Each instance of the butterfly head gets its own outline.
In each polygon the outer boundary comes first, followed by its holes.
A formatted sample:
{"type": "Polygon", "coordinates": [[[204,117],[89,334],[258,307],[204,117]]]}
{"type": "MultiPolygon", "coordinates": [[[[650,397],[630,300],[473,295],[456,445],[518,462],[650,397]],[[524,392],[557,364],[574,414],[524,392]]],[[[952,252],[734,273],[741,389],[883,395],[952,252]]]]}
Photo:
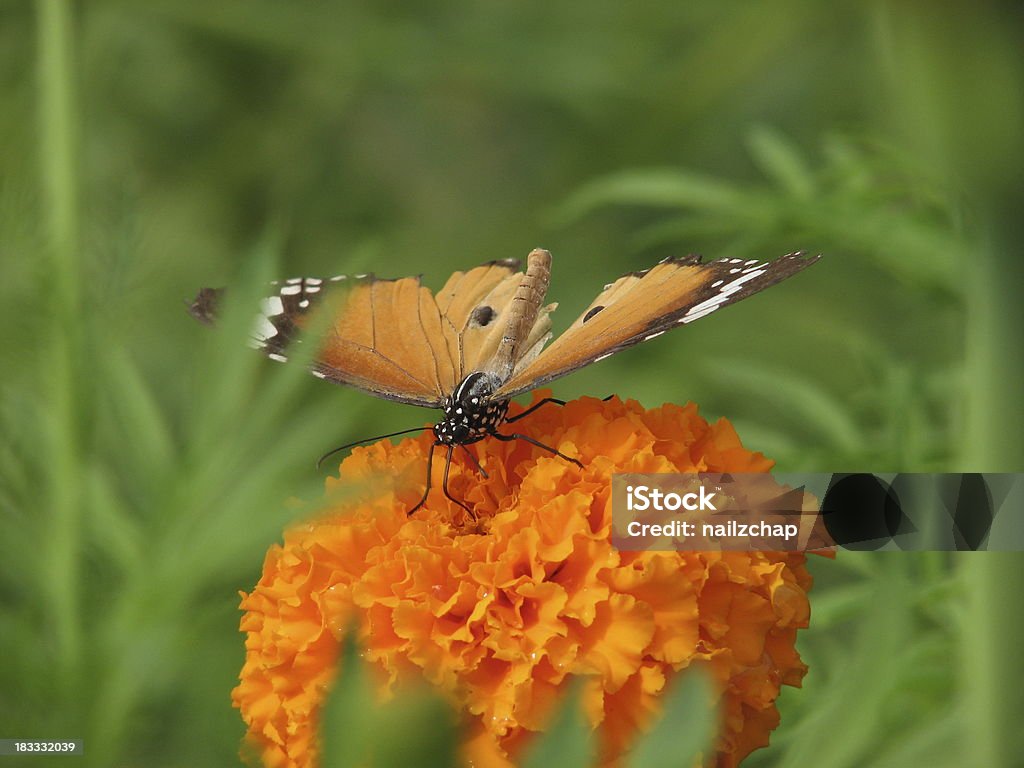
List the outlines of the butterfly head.
{"type": "Polygon", "coordinates": [[[436,424],[433,429],[436,439],[441,443],[453,445],[474,443],[492,434],[505,419],[509,404],[508,400],[491,401],[490,396],[501,384],[500,378],[490,373],[477,371],[466,376],[451,395],[445,399],[443,406],[445,418],[436,424]]]}

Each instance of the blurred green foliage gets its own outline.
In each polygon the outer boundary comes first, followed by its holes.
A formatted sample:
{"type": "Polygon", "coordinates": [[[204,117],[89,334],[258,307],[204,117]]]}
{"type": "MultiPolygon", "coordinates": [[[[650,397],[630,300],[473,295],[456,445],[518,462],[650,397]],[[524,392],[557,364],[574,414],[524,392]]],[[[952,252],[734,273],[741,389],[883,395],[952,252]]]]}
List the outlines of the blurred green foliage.
{"type": "MultiPolygon", "coordinates": [[[[1024,205],[1024,22],[1016,3],[836,2],[577,3],[503,6],[446,0],[413,5],[361,2],[0,0],[0,698],[0,737],[85,738],[88,765],[235,765],[242,726],[227,697],[243,658],[235,596],[257,580],[263,552],[320,492],[312,460],[333,444],[426,422],[431,414],[324,385],[293,366],[274,366],[244,347],[249,305],[271,276],[372,271],[388,276],[421,273],[436,288],[452,270],[546,246],[555,254],[553,293],[563,327],[608,279],[682,251],[769,258],[798,248],[827,254],[817,267],[749,302],[556,383],[559,397],[615,392],[649,404],[695,400],[709,416],[733,419],[746,444],[777,458],[782,470],[1021,471],[1024,205]],[[182,303],[200,286],[227,284],[238,292],[222,330],[211,334],[187,317],[182,303]]],[[[799,644],[811,670],[803,690],[784,692],[782,725],[751,766],[1020,765],[1022,561],[1016,557],[924,555],[847,555],[817,563],[812,625],[799,644]]]]}

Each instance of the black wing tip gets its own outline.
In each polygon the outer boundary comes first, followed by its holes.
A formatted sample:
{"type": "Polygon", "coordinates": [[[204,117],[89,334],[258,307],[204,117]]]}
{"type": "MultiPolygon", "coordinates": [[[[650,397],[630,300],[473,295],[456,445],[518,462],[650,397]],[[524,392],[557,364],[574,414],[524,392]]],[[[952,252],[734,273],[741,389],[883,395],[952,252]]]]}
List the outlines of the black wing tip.
{"type": "MultiPolygon", "coordinates": [[[[682,266],[692,266],[704,263],[704,257],[699,254],[688,254],[683,256],[669,256],[660,260],[655,266],[664,264],[668,264],[682,266]]],[[[641,278],[650,272],[654,267],[653,266],[645,269],[626,272],[619,278],[630,276],[641,278]]]]}
{"type": "MultiPolygon", "coordinates": [[[[705,263],[705,257],[701,254],[692,253],[682,256],[671,256],[663,259],[658,263],[671,263],[685,265],[692,265],[705,263]]],[[[801,259],[810,262],[818,261],[824,254],[818,253],[810,256],[808,251],[798,250],[779,257],[779,259],[801,259]]],[[[727,261],[735,257],[720,257],[713,261],[727,261]]],[[[744,262],[751,259],[739,259],[744,262]]]]}
{"type": "Polygon", "coordinates": [[[769,265],[776,264],[793,274],[807,268],[822,259],[823,254],[819,253],[815,254],[811,254],[805,251],[796,251],[780,257],[771,262],[768,262],[769,265]]]}
{"type": "Polygon", "coordinates": [[[224,288],[202,288],[191,302],[185,300],[189,314],[198,321],[211,326],[217,318],[220,300],[224,292],[224,288]]]}
{"type": "Polygon", "coordinates": [[[808,266],[818,261],[823,257],[823,253],[819,253],[811,255],[806,251],[797,251],[785,255],[781,258],[785,259],[800,260],[807,263],[808,266]]]}
{"type": "Polygon", "coordinates": [[[673,256],[667,257],[658,263],[665,263],[683,265],[698,265],[704,263],[704,256],[700,254],[695,254],[691,253],[683,256],[673,256]]]}
{"type": "MultiPolygon", "coordinates": [[[[705,263],[705,256],[698,254],[687,254],[689,255],[679,257],[675,256],[665,258],[660,263],[675,263],[684,265],[705,263]]],[[[810,251],[798,250],[786,254],[776,259],[776,261],[784,259],[791,260],[798,259],[812,263],[822,258],[823,254],[819,253],[813,255],[809,255],[810,251]]],[[[722,262],[735,261],[739,262],[750,261],[750,257],[744,258],[726,256],[714,259],[715,262],[722,262]]]]}

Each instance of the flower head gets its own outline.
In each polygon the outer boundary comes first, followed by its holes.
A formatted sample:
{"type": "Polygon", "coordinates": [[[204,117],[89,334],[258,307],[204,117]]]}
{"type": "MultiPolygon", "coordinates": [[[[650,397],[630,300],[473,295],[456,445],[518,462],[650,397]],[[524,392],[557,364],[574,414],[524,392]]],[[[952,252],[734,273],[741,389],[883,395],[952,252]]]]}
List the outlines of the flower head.
{"type": "Polygon", "coordinates": [[[479,766],[513,766],[525,742],[544,726],[572,677],[583,677],[585,714],[598,733],[603,764],[614,764],[658,713],[660,695],[675,674],[693,664],[707,665],[719,687],[722,712],[717,763],[729,767],[766,742],[779,717],[775,704],[781,685],[798,686],[806,670],[795,649],[796,630],[807,625],[809,577],[803,553],[737,552],[619,552],[611,546],[611,474],[629,472],[767,472],[773,462],[743,447],[729,422],[706,423],[693,404],[644,410],[637,402],[584,398],[561,407],[545,406],[522,422],[524,433],[581,461],[583,470],[528,443],[485,440],[470,447],[487,473],[484,478],[468,458],[455,453],[449,475],[449,491],[476,511],[476,522],[444,496],[437,480],[426,505],[411,518],[406,515],[423,493],[430,436],[356,449],[341,465],[341,479],[328,479],[328,490],[349,489],[343,500],[329,503],[325,515],[287,530],[283,545],[270,548],[259,584],[242,602],[247,658],[233,697],[250,729],[248,737],[268,766],[298,768],[316,765],[316,720],[323,691],[333,678],[341,637],[353,624],[385,694],[404,680],[426,679],[446,694],[467,720],[466,759],[479,766]]]}

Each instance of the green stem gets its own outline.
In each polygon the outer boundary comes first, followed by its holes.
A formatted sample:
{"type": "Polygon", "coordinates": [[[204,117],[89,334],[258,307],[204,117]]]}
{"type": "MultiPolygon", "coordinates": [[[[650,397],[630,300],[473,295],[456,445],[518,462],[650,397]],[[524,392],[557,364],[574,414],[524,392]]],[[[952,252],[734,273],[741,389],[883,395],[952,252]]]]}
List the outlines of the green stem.
{"type": "Polygon", "coordinates": [[[969,736],[967,762],[974,765],[1007,766],[1017,764],[1024,741],[1017,721],[1024,698],[1021,693],[1020,681],[1024,678],[1024,664],[1019,645],[1024,629],[1020,608],[1020,586],[1024,581],[1024,562],[1019,553],[999,552],[961,553],[961,575],[967,588],[968,602],[962,659],[969,736]]]}
{"type": "MultiPolygon", "coordinates": [[[[1021,235],[1020,155],[1014,142],[1020,135],[1015,121],[1020,114],[1019,88],[985,89],[976,87],[1004,71],[1001,61],[1016,61],[1016,40],[997,25],[973,21],[949,25],[928,2],[890,3],[879,1],[874,8],[885,73],[892,91],[888,106],[919,155],[957,189],[965,189],[974,208],[990,218],[972,244],[970,260],[951,258],[961,271],[965,309],[965,423],[956,438],[955,472],[1021,472],[1023,464],[1024,417],[1020,402],[1020,383],[1024,375],[1024,319],[1018,290],[1024,275],[1019,249],[1021,235]]],[[[1024,732],[1014,720],[1024,706],[1024,657],[1019,650],[1024,638],[1024,613],[1018,591],[1024,578],[1024,560],[1019,553],[987,552],[955,556],[966,599],[960,642],[961,695],[967,712],[964,744],[966,765],[1017,765],[1024,746],[1024,732]]],[[[1003,509],[1001,515],[1019,514],[1019,510],[1003,509]]]]}
{"type": "MultiPolygon", "coordinates": [[[[967,424],[960,470],[1018,473],[1022,467],[1020,443],[1022,430],[1019,390],[1023,366],[1020,342],[1022,335],[1018,290],[1022,277],[1019,256],[1011,246],[986,243],[972,266],[967,284],[966,365],[967,424]]],[[[1024,659],[1019,651],[1024,632],[1024,619],[1019,592],[1024,579],[1024,558],[1018,553],[987,552],[960,556],[961,575],[966,585],[967,605],[962,654],[971,736],[969,758],[978,765],[1012,765],[1024,744],[1016,718],[1024,704],[1020,680],[1024,678],[1024,659]]],[[[994,225],[996,231],[1014,228],[1018,210],[994,225]]],[[[996,512],[1006,515],[1020,512],[1005,508],[996,512]]]]}
{"type": "Polygon", "coordinates": [[[78,431],[76,424],[75,362],[78,315],[78,208],[76,126],[72,64],[72,14],[69,0],[37,0],[39,97],[41,184],[45,202],[45,231],[49,257],[43,282],[49,293],[50,347],[41,376],[45,383],[49,481],[47,536],[44,540],[47,610],[58,652],[55,668],[64,686],[74,686],[81,653],[81,638],[78,593],[80,534],[78,431]]]}

